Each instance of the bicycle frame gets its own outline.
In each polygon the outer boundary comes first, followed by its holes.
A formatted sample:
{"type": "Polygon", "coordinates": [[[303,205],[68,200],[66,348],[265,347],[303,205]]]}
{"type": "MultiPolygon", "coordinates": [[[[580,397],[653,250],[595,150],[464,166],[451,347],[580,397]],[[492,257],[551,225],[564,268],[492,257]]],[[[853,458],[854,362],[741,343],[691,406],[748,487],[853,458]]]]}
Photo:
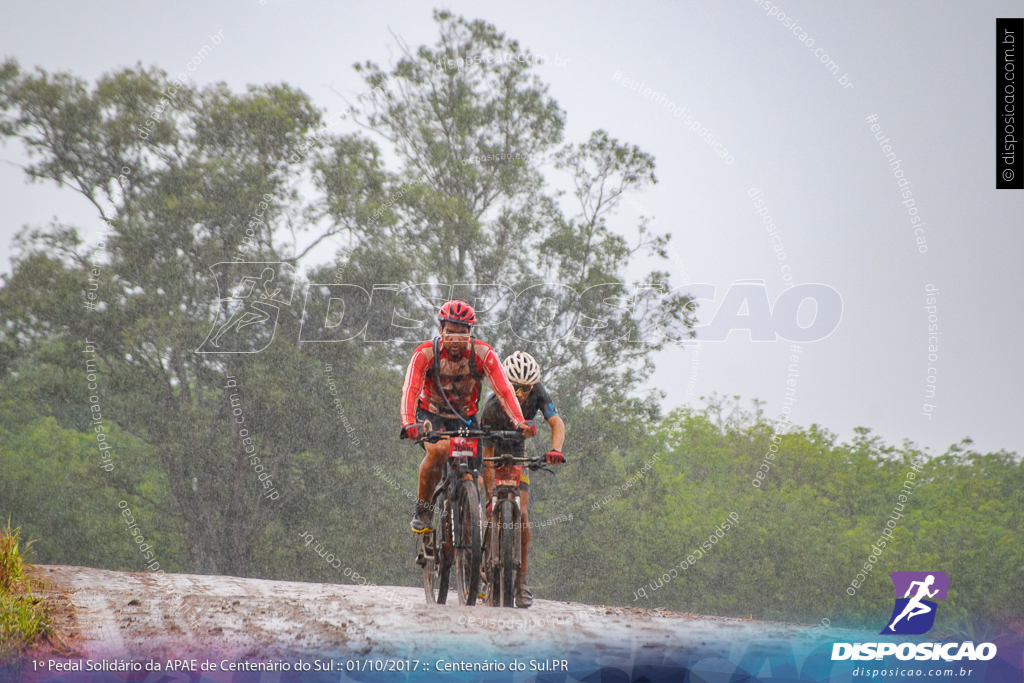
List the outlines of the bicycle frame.
{"type": "MultiPolygon", "coordinates": [[[[478,489],[480,485],[478,469],[470,469],[469,465],[464,458],[456,458],[452,456],[451,443],[449,439],[449,455],[445,459],[443,467],[441,480],[438,484],[431,498],[431,504],[437,504],[443,495],[449,501],[453,501],[458,493],[457,487],[459,481],[470,477],[478,489]],[[458,460],[458,467],[452,467],[452,460],[458,460]]],[[[465,543],[457,542],[464,537],[461,518],[455,515],[455,506],[450,504],[447,509],[452,516],[453,548],[466,548],[465,543]]]]}

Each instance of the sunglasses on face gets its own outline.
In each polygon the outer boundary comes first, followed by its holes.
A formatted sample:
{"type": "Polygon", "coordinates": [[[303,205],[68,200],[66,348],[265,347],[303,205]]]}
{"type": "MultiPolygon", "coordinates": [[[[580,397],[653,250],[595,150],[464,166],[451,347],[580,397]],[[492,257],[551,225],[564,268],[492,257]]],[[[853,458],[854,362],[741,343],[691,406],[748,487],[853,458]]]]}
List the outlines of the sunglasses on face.
{"type": "Polygon", "coordinates": [[[444,331],[440,334],[445,341],[458,342],[463,342],[468,343],[471,338],[471,333],[457,333],[446,331],[444,331]]]}
{"type": "Polygon", "coordinates": [[[516,396],[523,396],[528,395],[531,391],[533,387],[532,385],[514,385],[513,386],[516,396]]]}

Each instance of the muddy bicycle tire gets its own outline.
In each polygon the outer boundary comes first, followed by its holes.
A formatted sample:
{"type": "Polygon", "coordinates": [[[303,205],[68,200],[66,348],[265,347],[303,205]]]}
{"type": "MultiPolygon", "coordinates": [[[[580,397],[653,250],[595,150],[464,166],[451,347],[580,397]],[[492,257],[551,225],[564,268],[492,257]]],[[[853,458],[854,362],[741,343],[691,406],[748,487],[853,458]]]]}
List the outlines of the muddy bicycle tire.
{"type": "Polygon", "coordinates": [[[470,606],[476,603],[478,596],[482,550],[479,501],[477,488],[473,481],[464,480],[459,482],[453,517],[460,521],[454,526],[462,535],[460,546],[455,548],[455,561],[456,585],[460,604],[470,606]]]}
{"type": "Polygon", "coordinates": [[[428,604],[446,604],[449,588],[452,559],[450,516],[443,511],[439,514],[435,515],[433,529],[429,534],[430,538],[423,540],[432,546],[432,558],[426,560],[426,564],[423,568],[423,578],[426,597],[428,604]]]}
{"type": "Polygon", "coordinates": [[[516,533],[514,529],[515,521],[513,503],[510,499],[499,502],[499,566],[497,570],[498,580],[498,587],[500,591],[500,606],[509,607],[514,607],[514,588],[517,571],[514,565],[516,533]]]}

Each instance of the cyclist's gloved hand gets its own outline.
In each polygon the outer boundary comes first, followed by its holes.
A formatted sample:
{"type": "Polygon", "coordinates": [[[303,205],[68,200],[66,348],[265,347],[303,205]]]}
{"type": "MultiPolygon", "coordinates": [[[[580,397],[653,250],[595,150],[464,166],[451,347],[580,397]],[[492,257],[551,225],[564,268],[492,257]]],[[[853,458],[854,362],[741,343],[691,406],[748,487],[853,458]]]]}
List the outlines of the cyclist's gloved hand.
{"type": "Polygon", "coordinates": [[[427,430],[424,424],[420,423],[412,423],[403,426],[401,429],[400,438],[414,440],[423,438],[427,430]]]}
{"type": "Polygon", "coordinates": [[[547,464],[565,464],[565,458],[564,454],[560,451],[556,449],[553,449],[546,453],[546,460],[547,464]]]}
{"type": "Polygon", "coordinates": [[[526,421],[521,423],[517,426],[517,430],[521,431],[526,438],[530,438],[536,436],[537,432],[537,426],[531,421],[526,421]]]}

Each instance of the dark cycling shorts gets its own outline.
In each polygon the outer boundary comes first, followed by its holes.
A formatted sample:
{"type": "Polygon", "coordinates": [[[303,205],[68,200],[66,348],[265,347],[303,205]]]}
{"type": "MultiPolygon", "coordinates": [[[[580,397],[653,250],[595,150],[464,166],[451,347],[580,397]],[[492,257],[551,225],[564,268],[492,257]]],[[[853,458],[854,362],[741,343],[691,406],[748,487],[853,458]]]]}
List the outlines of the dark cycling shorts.
{"type": "Polygon", "coordinates": [[[421,423],[429,421],[431,424],[431,430],[437,431],[442,430],[446,432],[451,432],[459,429],[466,428],[473,430],[479,430],[480,428],[476,415],[470,416],[470,423],[468,426],[463,420],[453,417],[445,417],[429,412],[421,407],[417,407],[416,412],[416,421],[421,423]]]}

